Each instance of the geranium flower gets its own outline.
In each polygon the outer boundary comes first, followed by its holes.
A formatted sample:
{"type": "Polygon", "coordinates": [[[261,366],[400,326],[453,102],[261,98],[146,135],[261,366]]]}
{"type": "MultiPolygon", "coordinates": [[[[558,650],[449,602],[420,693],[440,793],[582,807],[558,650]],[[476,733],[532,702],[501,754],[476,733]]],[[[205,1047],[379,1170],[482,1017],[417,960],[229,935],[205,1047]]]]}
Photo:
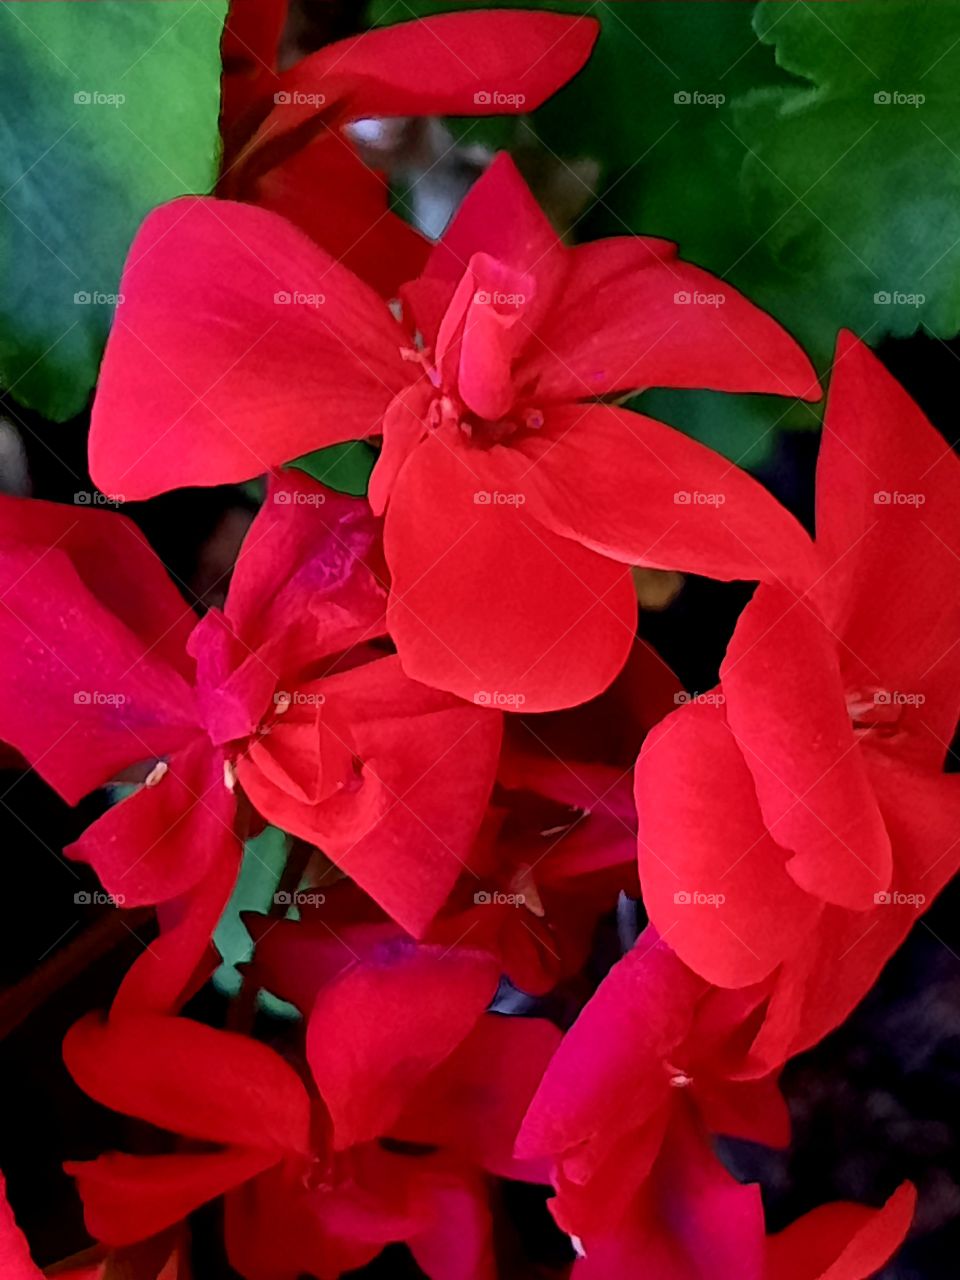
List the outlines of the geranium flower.
{"type": "Polygon", "coordinates": [[[392,582],[387,622],[408,675],[467,698],[532,711],[575,704],[605,689],[626,660],[636,628],[636,600],[628,565],[639,563],[732,578],[809,581],[811,551],[801,527],[752,479],[678,431],[600,400],[643,386],[697,386],[811,396],[820,394],[805,356],[772,320],[713,277],[679,260],[667,242],[621,238],[567,249],[556,236],[506,155],[500,157],[473,189],[420,279],[406,289],[403,325],[373,292],[280,219],[248,207],[198,200],[177,201],[152,213],[139,233],[121,289],[125,298],[105,356],[90,442],[92,473],[106,490],[140,498],[176,486],[245,479],[322,445],[382,434],[384,445],[369,490],[375,511],[386,509],[385,546],[392,582]]]}
{"type": "Polygon", "coordinates": [[[741,1079],[749,1044],[764,1010],[762,988],[732,992],[710,987],[683,965],[649,928],[630,953],[614,966],[564,1038],[527,1113],[516,1148],[521,1156],[553,1157],[556,1195],[550,1206],[560,1226],[572,1236],[581,1258],[572,1271],[576,1279],[628,1280],[641,1257],[648,1280],[710,1280],[718,1274],[766,1280],[865,1280],[902,1241],[912,1215],[915,1193],[905,1185],[880,1212],[852,1205],[832,1205],[796,1223],[781,1237],[765,1237],[759,1187],[738,1184],[720,1164],[711,1146],[711,1134],[723,1134],[781,1146],[789,1139],[789,1120],[772,1073],[763,1079],[741,1079]]]}
{"type": "Polygon", "coordinates": [[[686,962],[706,978],[733,987],[776,975],[763,1062],[779,1061],[813,1043],[850,1013],[918,917],[960,865],[960,778],[942,774],[960,708],[960,595],[951,584],[960,585],[960,462],[912,401],[861,342],[844,334],[838,345],[817,476],[817,548],[822,570],[809,592],[799,596],[773,584],[761,586],[741,616],[722,668],[720,690],[670,716],[647,738],[637,768],[641,880],[650,917],[686,962]]]}
{"type": "Polygon", "coordinates": [[[88,1018],[69,1032],[65,1060],[81,1087],[104,1104],[183,1136],[188,1149],[166,1156],[111,1155],[68,1168],[77,1178],[91,1234],[114,1244],[145,1238],[226,1192],[227,1243],[233,1265],[250,1280],[293,1280],[304,1272],[327,1280],[362,1265],[393,1241],[405,1241],[431,1280],[493,1276],[490,1213],[485,1171],[520,1178],[534,1171],[512,1159],[511,1148],[524,1109],[559,1035],[543,1020],[510,1018],[483,1013],[498,984],[496,966],[487,956],[405,945],[357,962],[318,992],[307,1028],[307,1058],[320,1098],[314,1100],[291,1066],[267,1046],[178,1017],[131,1017],[105,1024],[88,1018]],[[215,1149],[189,1150],[199,1140],[215,1149]]]}
{"type": "Polygon", "coordinates": [[[371,31],[324,47],[280,74],[276,55],[288,5],[273,0],[233,0],[224,35],[224,170],[219,193],[282,213],[358,275],[387,296],[420,271],[429,250],[429,242],[390,209],[387,181],[358,157],[348,133],[350,124],[371,117],[513,114],[534,110],[571,78],[588,58],[599,28],[594,18],[530,11],[483,11],[440,15],[371,31]]]}
{"type": "MultiPolygon", "coordinates": [[[[622,893],[639,897],[636,875],[636,821],[631,789],[632,765],[645,734],[680,688],[675,676],[651,649],[638,639],[628,665],[604,696],[585,706],[544,716],[517,716],[509,718],[491,805],[458,881],[424,938],[437,945],[488,951],[515,987],[528,994],[544,994],[580,971],[589,954],[600,918],[614,910],[622,893]]],[[[356,958],[403,937],[402,931],[351,882],[335,879],[336,867],[314,877],[299,906],[299,919],[279,922],[251,914],[246,923],[257,943],[253,966],[256,982],[307,1011],[319,987],[356,958]]]]}
{"type": "Polygon", "coordinates": [[[234,880],[247,817],[237,801],[251,802],[264,817],[305,840],[320,844],[412,932],[421,931],[447,895],[480,824],[493,780],[500,739],[499,714],[459,702],[406,679],[396,658],[369,643],[383,632],[383,594],[369,562],[376,559],[376,531],[363,504],[328,492],[305,476],[291,476],[272,488],[242,547],[223,613],[213,610],[197,622],[134,527],[116,514],[7,499],[0,506],[5,610],[0,615],[4,678],[0,733],[71,803],[143,761],[152,767],[144,785],[97,820],[67,852],[93,864],[105,888],[123,905],[174,903],[172,929],[147,951],[125,986],[133,999],[166,1008],[201,959],[234,880]]]}

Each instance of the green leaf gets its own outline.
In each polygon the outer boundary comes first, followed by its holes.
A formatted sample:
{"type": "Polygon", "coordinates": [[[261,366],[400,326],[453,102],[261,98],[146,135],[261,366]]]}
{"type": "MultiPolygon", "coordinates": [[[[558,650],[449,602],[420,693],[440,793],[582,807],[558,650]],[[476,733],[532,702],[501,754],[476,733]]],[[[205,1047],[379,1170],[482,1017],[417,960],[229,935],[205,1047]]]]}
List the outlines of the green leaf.
{"type": "Polygon", "coordinates": [[[242,912],[253,911],[266,914],[270,911],[285,865],[289,840],[284,832],[274,827],[267,827],[260,835],[246,843],[238,881],[214,935],[214,943],[223,961],[214,978],[217,986],[224,994],[235,995],[243,982],[235,966],[249,960],[253,953],[253,943],[240,917],[242,912]]]}
{"type": "Polygon", "coordinates": [[[221,35],[227,0],[105,0],[82,4],[69,0],[48,0],[44,3],[4,3],[0,13],[0,381],[18,400],[60,421],[83,409],[94,383],[118,288],[124,258],[140,221],[153,206],[186,193],[211,190],[219,162],[218,126],[221,35]]]}
{"type": "Polygon", "coordinates": [[[317,450],[288,464],[308,474],[331,489],[354,496],[366,496],[370,476],[377,458],[377,452],[364,441],[353,441],[317,450]]]}
{"type": "Polygon", "coordinates": [[[820,362],[829,356],[838,327],[850,327],[873,343],[886,335],[907,336],[921,325],[942,338],[960,331],[960,5],[936,0],[859,0],[855,3],[782,5],[765,1],[757,7],[754,24],[761,40],[775,48],[778,63],[796,79],[778,89],[748,94],[738,110],[737,127],[748,149],[743,176],[752,233],[761,238],[765,260],[752,264],[752,275],[764,275],[762,294],[776,314],[809,345],[820,362]]]}

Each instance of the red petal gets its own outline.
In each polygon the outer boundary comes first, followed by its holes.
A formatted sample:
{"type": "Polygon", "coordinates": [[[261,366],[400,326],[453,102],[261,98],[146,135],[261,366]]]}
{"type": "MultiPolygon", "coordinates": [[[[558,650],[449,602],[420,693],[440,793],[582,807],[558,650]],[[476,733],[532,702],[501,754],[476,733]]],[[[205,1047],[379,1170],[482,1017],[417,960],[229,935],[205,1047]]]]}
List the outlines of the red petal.
{"type": "Polygon", "coordinates": [[[395,297],[401,284],[414,279],[425,266],[431,243],[388,207],[389,188],[384,176],[368,167],[349,144],[335,132],[326,132],[263,175],[249,195],[252,202],[287,218],[338,261],[386,298],[395,297]],[[319,188],[337,191],[337,199],[317,199],[319,188]]]}
{"type": "Polygon", "coordinates": [[[0,1172],[0,1272],[5,1280],[43,1280],[43,1274],[32,1260],[28,1243],[17,1225],[15,1218],[7,1200],[5,1181],[0,1172]]]}
{"type": "Polygon", "coordinates": [[[263,651],[269,668],[295,671],[342,652],[367,639],[384,634],[385,591],[375,573],[379,550],[379,530],[365,502],[330,491],[301,472],[285,470],[270,484],[268,494],[242,544],[231,579],[224,612],[237,633],[243,651],[263,651]]]}
{"type": "Polygon", "coordinates": [[[468,1035],[495,992],[498,978],[496,963],[486,955],[399,943],[356,965],[319,991],[308,1025],[307,1051],[312,1073],[332,1118],[334,1148],[340,1150],[388,1134],[411,1096],[468,1035]]]}
{"type": "Polygon", "coordinates": [[[640,825],[639,861],[643,898],[650,920],[684,962],[708,980],[722,986],[744,987],[760,980],[802,945],[821,907],[797,887],[785,869],[787,854],[771,839],[758,809],[753,780],[717,705],[698,701],[670,716],[647,737],[636,768],[636,799],[640,825]]]}
{"type": "Polygon", "coordinates": [[[211,938],[232,892],[239,869],[241,846],[236,838],[223,836],[222,829],[210,833],[211,840],[220,841],[208,872],[194,888],[159,912],[161,931],[127,973],[111,1007],[111,1017],[134,1013],[168,1013],[177,1011],[211,975],[218,961],[211,938]]]}
{"type": "Polygon", "coordinates": [[[410,379],[399,353],[408,340],[376,294],[285,220],[271,213],[231,202],[189,197],[155,209],[144,222],[131,248],[121,285],[123,297],[105,353],[93,415],[90,442],[90,469],[101,488],[129,499],[147,497],[171,488],[246,480],[318,447],[378,433],[386,404],[410,379]]]}
{"type": "Polygon", "coordinates": [[[147,645],[92,595],[64,551],[9,543],[0,554],[0,669],[4,673],[0,706],[0,737],[21,752],[36,770],[72,804],[132,764],[178,750],[196,734],[196,717],[190,688],[176,671],[151,655],[147,645]]]}
{"type": "Polygon", "coordinates": [[[452,1182],[448,1185],[438,1184],[431,1197],[435,1220],[430,1226],[407,1242],[416,1263],[431,1280],[496,1280],[498,1274],[494,1249],[494,1226],[489,1203],[489,1192],[483,1179],[477,1177],[468,1182],[466,1178],[461,1182],[452,1182]]]}
{"type": "Polygon", "coordinates": [[[910,397],[863,344],[846,332],[838,341],[817,474],[817,544],[823,555],[825,579],[819,590],[828,602],[828,621],[844,638],[840,658],[849,686],[879,689],[888,696],[907,695],[900,707],[897,751],[911,753],[939,769],[960,714],[960,551],[960,460],[910,397]]]}
{"type": "Polygon", "coordinates": [[[890,843],[851,723],[837,658],[835,639],[807,605],[777,586],[761,586],[741,615],[720,670],[727,721],[753,777],[761,811],[773,839],[796,855],[788,863],[788,872],[807,892],[823,901],[864,910],[889,886],[892,863],[890,843]]]}
{"type": "Polygon", "coordinates": [[[594,20],[550,13],[484,11],[441,15],[371,31],[329,46],[301,60],[281,77],[278,89],[289,96],[267,116],[244,156],[261,171],[313,127],[379,116],[462,115],[514,114],[533,110],[577,72],[589,56],[599,28],[594,20]]]}
{"type": "Polygon", "coordinates": [[[333,714],[349,729],[362,772],[338,793],[311,807],[270,781],[253,752],[237,764],[241,784],[260,812],[276,825],[318,845],[406,929],[420,936],[441,906],[470,855],[493,784],[501,734],[501,718],[488,709],[469,705],[405,678],[395,656],[363,665],[318,683],[333,714]]]}
{"type": "MultiPolygon", "coordinates": [[[[516,1147],[519,1157],[551,1154],[564,1157],[564,1176],[586,1183],[625,1133],[633,1133],[673,1104],[666,1061],[690,1033],[697,999],[703,994],[704,984],[683,965],[651,928],[641,936],[633,949],[612,968],[561,1043],[528,1110],[516,1147]]],[[[629,1181],[633,1175],[619,1171],[629,1181]]]]}
{"type": "Polygon", "coordinates": [[[828,1203],[806,1214],[767,1240],[767,1269],[772,1280],[868,1280],[887,1262],[903,1242],[912,1220],[917,1196],[913,1186],[905,1181],[879,1210],[847,1202],[828,1203]]]}
{"type": "Polygon", "coordinates": [[[385,523],[385,549],[393,580],[387,619],[406,671],[412,677],[476,701],[529,712],[576,704],[602,691],[623,665],[632,645],[636,622],[636,600],[631,579],[623,568],[547,530],[519,500],[519,458],[515,450],[498,445],[484,451],[429,438],[411,455],[396,481],[385,523]]]}
{"type": "Polygon", "coordinates": [[[154,905],[177,897],[198,883],[216,857],[235,843],[234,820],[236,801],[224,785],[222,757],[203,737],[171,758],[157,785],[145,786],[112,807],[64,852],[93,866],[105,889],[123,906],[154,905]]]}
{"type": "Polygon", "coordinates": [[[724,281],[676,257],[676,247],[668,242],[631,237],[601,240],[574,248],[562,299],[538,330],[530,361],[538,376],[537,391],[546,400],[569,400],[653,387],[703,388],[729,392],[760,392],[818,400],[822,394],[813,366],[793,339],[772,319],[724,281]]]}
{"type": "Polygon", "coordinates": [[[429,347],[436,344],[443,317],[455,289],[474,255],[483,253],[514,273],[530,273],[535,283],[534,295],[525,307],[524,328],[534,328],[552,305],[565,280],[569,254],[518,171],[510,155],[500,152],[468,193],[439,243],[434,247],[421,278],[401,290],[402,298],[411,305],[416,324],[429,347]],[[436,287],[443,281],[447,289],[436,287]]]}
{"type": "Polygon", "coordinates": [[[524,1174],[513,1159],[513,1147],[524,1115],[561,1038],[559,1030],[543,1018],[507,1017],[492,1013],[483,1016],[462,1043],[414,1095],[389,1133],[395,1139],[453,1149],[480,1167],[499,1176],[517,1178],[524,1174]]]}
{"type": "Polygon", "coordinates": [[[608,406],[557,406],[548,411],[545,430],[521,439],[513,453],[527,461],[514,480],[501,482],[501,488],[515,487],[527,493],[529,512],[558,534],[577,541],[600,554],[627,563],[700,574],[723,580],[787,581],[803,586],[812,578],[815,564],[811,542],[797,521],[750,476],[694,440],[648,417],[608,406]]]}
{"type": "Polygon", "coordinates": [[[214,1029],[185,1018],[149,1015],[122,1017],[106,1023],[92,1014],[75,1023],[65,1037],[63,1053],[67,1068],[80,1087],[102,1105],[187,1137],[213,1142],[238,1144],[272,1152],[277,1160],[283,1152],[305,1152],[308,1148],[310,1106],[306,1089],[292,1068],[275,1051],[245,1036],[214,1029]]]}
{"type": "Polygon", "coordinates": [[[75,503],[92,495],[80,493],[72,506],[35,499],[22,499],[0,495],[0,544],[25,543],[35,547],[38,556],[52,547],[67,555],[82,581],[102,605],[140,638],[155,660],[160,659],[189,679],[193,668],[186,655],[186,644],[197,617],[174,585],[163,564],[135,523],[118,513],[75,503]]]}
{"type": "Polygon", "coordinates": [[[77,1179],[78,1190],[84,1204],[85,1226],[94,1238],[116,1248],[140,1242],[181,1221],[200,1206],[256,1175],[276,1160],[275,1153],[241,1148],[231,1148],[216,1154],[179,1154],[142,1157],[111,1153],[90,1162],[67,1162],[65,1171],[77,1179]]]}
{"type": "Polygon", "coordinates": [[[882,968],[957,869],[960,858],[960,776],[933,777],[905,770],[879,751],[869,751],[869,768],[894,848],[894,874],[889,890],[871,911],[854,912],[828,906],[805,946],[784,966],[774,986],[767,1019],[752,1049],[757,1071],[762,1074],[815,1044],[847,1017],[875,982],[882,968]]]}

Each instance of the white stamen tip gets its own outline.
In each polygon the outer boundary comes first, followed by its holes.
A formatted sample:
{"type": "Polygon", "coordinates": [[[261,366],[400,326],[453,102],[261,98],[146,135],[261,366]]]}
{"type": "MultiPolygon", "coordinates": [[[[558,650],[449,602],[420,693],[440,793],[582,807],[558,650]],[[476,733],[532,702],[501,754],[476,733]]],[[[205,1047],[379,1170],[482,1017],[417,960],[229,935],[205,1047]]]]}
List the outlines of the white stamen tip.
{"type": "Polygon", "coordinates": [[[226,760],[224,763],[223,769],[224,783],[228,791],[232,793],[235,789],[237,781],[237,775],[235,767],[232,761],[226,760]]]}
{"type": "Polygon", "coordinates": [[[151,770],[145,779],[144,785],[148,788],[154,787],[161,781],[168,771],[169,765],[164,761],[159,761],[151,770]]]}

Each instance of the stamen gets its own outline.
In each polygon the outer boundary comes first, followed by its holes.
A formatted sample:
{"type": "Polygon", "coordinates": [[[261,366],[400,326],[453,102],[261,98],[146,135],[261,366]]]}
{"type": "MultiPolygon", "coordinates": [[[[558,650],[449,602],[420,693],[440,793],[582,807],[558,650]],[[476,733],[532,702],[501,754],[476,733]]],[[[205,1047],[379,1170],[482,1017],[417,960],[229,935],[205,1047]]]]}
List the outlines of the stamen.
{"type": "Polygon", "coordinates": [[[145,779],[144,786],[148,788],[152,788],[159,784],[168,771],[169,767],[167,762],[161,760],[157,762],[145,779]]]}

